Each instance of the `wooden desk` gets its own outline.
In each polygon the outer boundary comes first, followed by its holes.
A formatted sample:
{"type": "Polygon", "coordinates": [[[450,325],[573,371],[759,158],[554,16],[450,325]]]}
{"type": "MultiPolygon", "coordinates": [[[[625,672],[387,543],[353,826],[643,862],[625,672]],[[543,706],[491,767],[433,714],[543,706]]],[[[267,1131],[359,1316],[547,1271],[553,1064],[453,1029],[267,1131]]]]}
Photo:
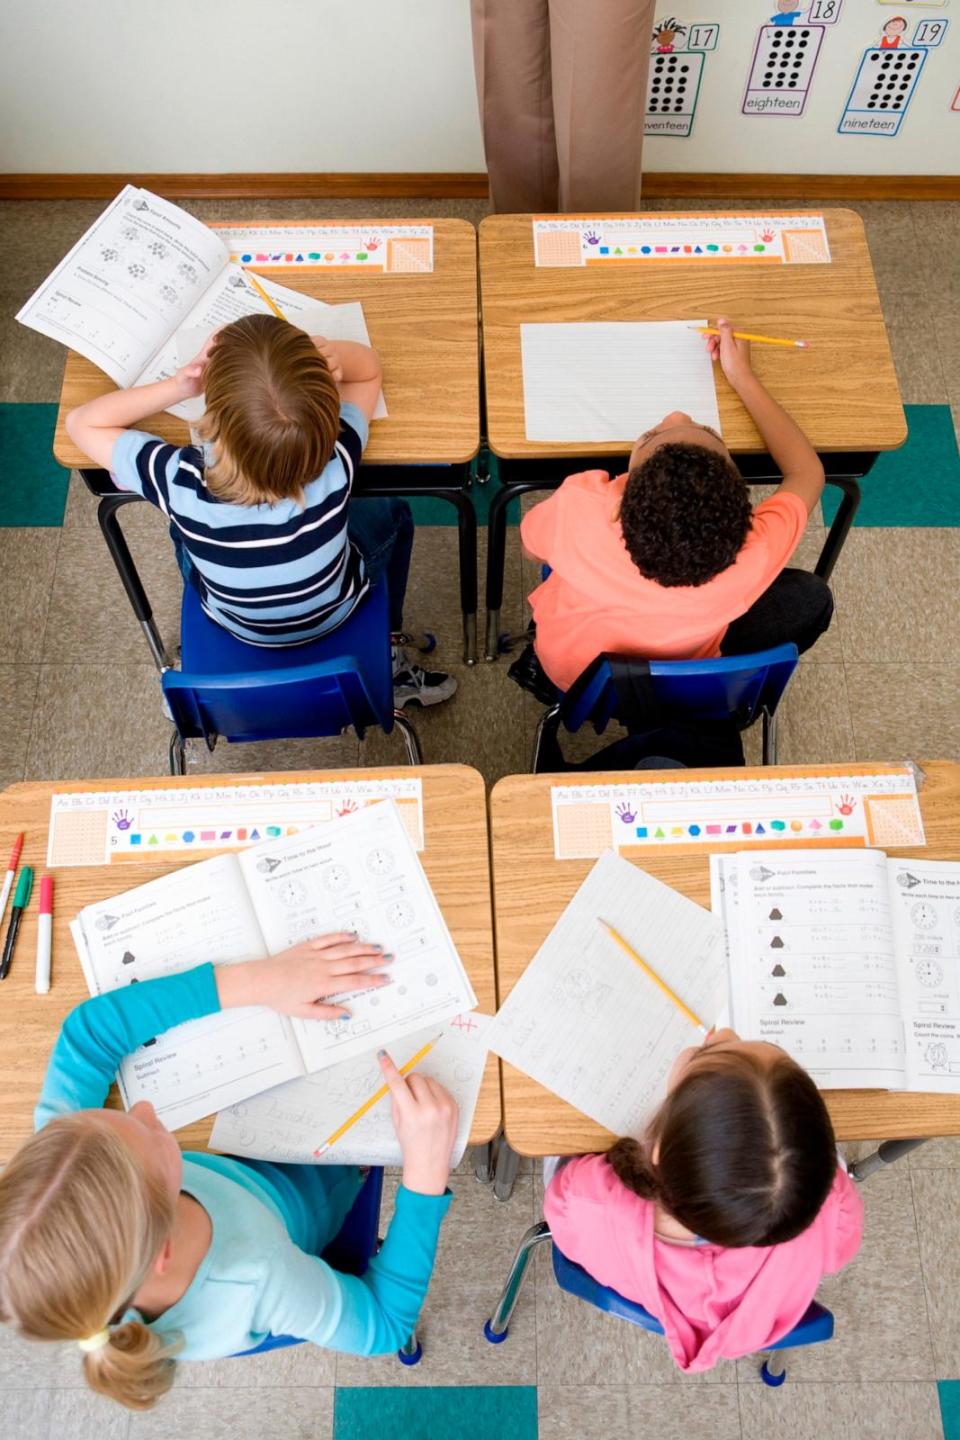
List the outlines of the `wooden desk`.
{"type": "MultiPolygon", "coordinates": [[[[458,514],[460,583],[465,663],[476,661],[477,563],[476,517],[467,489],[469,474],[466,467],[479,448],[479,367],[476,234],[472,224],[456,219],[436,219],[434,225],[434,271],[426,274],[369,274],[266,270],[278,282],[332,303],[361,299],[372,343],[382,358],[389,417],[372,423],[369,441],[355,486],[358,495],[429,495],[454,505],[458,514]]],[[[54,456],[62,466],[77,469],[100,504],[100,519],[106,543],[158,669],[172,662],[155,624],[152,609],[117,519],[120,507],[134,498],[116,490],[107,471],[95,469],[68,436],[63,420],[67,411],[115,388],[104,372],[73,351],[68,350],[54,440],[54,456]]],[[[146,418],[138,427],[178,444],[188,443],[189,431],[184,421],[166,413],[146,418]]]]}
{"type": "MultiPolygon", "coordinates": [[[[594,862],[554,860],[550,792],[552,783],[577,784],[577,776],[510,776],[496,784],[490,797],[498,984],[501,1005],[594,862]]],[[[506,1062],[502,1064],[505,1135],[512,1149],[524,1155],[566,1154],[606,1150],[612,1142],[611,1134],[506,1062]]],[[[960,1096],[869,1091],[829,1091],[825,1097],[839,1140],[885,1137],[928,1137],[960,1134],[960,1096]]],[[[960,860],[960,763],[921,762],[928,778],[919,796],[928,843],[923,849],[890,850],[895,855],[960,860]]],[[[695,855],[645,854],[644,869],[709,908],[708,860],[704,850],[695,855]]],[[[850,766],[804,766],[740,772],[746,777],[757,773],[811,775],[849,772],[850,766]]],[[[603,775],[604,784],[637,782],[637,773],[603,775]]],[[[684,779],[710,778],[720,771],[684,771],[684,779]]],[[[595,783],[598,776],[583,776],[583,783],[595,783]]]]}
{"type": "MultiPolygon", "coordinates": [[[[502,592],[507,503],[524,491],[556,487],[567,474],[591,465],[619,472],[630,445],[530,442],[525,435],[520,333],[522,322],[651,321],[728,314],[746,332],[809,338],[809,352],[759,345],[753,347],[753,368],[811,440],[823,459],[829,480],[845,493],[817,566],[817,574],[829,579],[859,501],[858,478],[868,472],[878,452],[897,448],[906,440],[907,428],[862,221],[852,210],[823,210],[833,262],[827,265],[772,265],[653,262],[624,267],[536,268],[534,261],[531,215],[490,216],[480,226],[480,271],[487,434],[505,485],[490,501],[487,576],[487,659],[496,659],[502,592]]],[[[749,415],[717,367],[717,390],[723,437],[750,483],[779,483],[780,478],[749,415]]]]}
{"type": "MultiPolygon", "coordinates": [[[[468,222],[456,219],[434,219],[434,272],[423,274],[369,274],[263,269],[276,282],[331,303],[361,300],[372,344],[381,356],[389,417],[372,423],[364,465],[447,465],[468,463],[479,447],[479,371],[477,305],[476,231],[468,222]]],[[[68,351],[54,442],[54,457],[66,468],[84,469],[90,462],[68,437],[63,423],[65,411],[115,388],[107,376],[83,356],[68,351]]],[[[178,444],[188,443],[188,425],[173,416],[164,413],[142,421],[139,427],[178,444]]]]}
{"type": "MultiPolygon", "coordinates": [[[[437,765],[417,769],[296,772],[273,775],[215,775],[183,779],[32,782],[16,784],[0,792],[0,851],[7,855],[16,832],[26,833],[22,861],[34,867],[37,880],[45,868],[50,799],[55,792],[114,789],[140,789],[284,781],[421,776],[423,783],[424,850],[420,857],[475,990],[480,1010],[491,1014],[496,1007],[484,780],[477,771],[462,765],[437,765]]],[[[32,1115],[57,1030],[69,1010],[89,996],[69,930],[69,922],[83,906],[160,877],[185,862],[167,856],[162,863],[135,862],[55,871],[52,989],[46,997],[34,992],[37,904],[33,899],[22,923],[12,966],[0,992],[0,1166],[32,1131],[32,1115]]],[[[485,1143],[499,1130],[501,1115],[499,1076],[496,1058],[488,1060],[469,1143],[485,1143]]],[[[177,1132],[185,1148],[205,1148],[213,1120],[208,1119],[177,1132]]]]}

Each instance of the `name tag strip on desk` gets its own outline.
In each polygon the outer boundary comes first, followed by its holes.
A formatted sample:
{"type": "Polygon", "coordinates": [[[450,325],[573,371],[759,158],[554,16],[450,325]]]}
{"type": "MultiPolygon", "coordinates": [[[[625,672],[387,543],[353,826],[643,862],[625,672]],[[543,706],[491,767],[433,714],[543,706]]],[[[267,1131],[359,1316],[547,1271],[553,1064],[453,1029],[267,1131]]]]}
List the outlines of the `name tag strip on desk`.
{"type": "Polygon", "coordinates": [[[813,844],[852,847],[920,846],[926,843],[914,776],[907,768],[892,767],[871,773],[711,781],[668,781],[626,784],[555,785],[551,791],[555,859],[594,859],[606,850],[682,850],[685,854],[703,847],[740,849],[758,843],[764,846],[813,844]]]}
{"type": "Polygon", "coordinates": [[[831,255],[822,214],[772,215],[733,213],[606,217],[533,218],[533,253],[536,267],[575,267],[679,261],[693,264],[701,261],[778,264],[831,263],[831,255]]]}
{"type": "Polygon", "coordinates": [[[424,850],[422,782],[419,778],[376,779],[270,784],[245,784],[142,790],[59,793],[52,796],[47,863],[49,867],[90,866],[152,859],[162,854],[201,855],[216,851],[235,850],[335,820],[385,798],[392,798],[417,851],[424,850]]]}
{"type": "Polygon", "coordinates": [[[386,274],[430,273],[434,270],[433,225],[325,225],[279,224],[252,225],[225,223],[210,225],[229,247],[232,261],[252,268],[350,271],[386,274]]]}

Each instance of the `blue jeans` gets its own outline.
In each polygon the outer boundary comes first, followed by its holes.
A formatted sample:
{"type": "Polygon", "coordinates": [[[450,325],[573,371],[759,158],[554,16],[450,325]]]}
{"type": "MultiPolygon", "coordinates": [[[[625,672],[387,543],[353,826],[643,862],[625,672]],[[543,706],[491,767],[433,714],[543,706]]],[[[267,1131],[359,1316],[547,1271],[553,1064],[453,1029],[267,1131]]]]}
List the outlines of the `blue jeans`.
{"type": "Polygon", "coordinates": [[[391,632],[400,632],[403,628],[403,608],[409,573],[414,535],[414,521],[409,504],[403,499],[367,497],[350,498],[348,512],[348,536],[362,554],[369,579],[374,581],[385,575],[389,605],[389,621],[391,632]]]}

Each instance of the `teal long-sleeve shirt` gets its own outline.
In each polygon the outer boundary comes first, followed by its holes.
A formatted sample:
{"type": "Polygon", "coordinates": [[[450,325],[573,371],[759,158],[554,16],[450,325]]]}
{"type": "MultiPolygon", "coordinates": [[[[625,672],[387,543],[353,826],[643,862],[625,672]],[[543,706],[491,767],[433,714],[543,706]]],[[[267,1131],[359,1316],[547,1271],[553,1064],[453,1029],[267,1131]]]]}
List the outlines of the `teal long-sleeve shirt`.
{"type": "MultiPolygon", "coordinates": [[[[361,1278],[338,1273],[318,1256],[340,1227],[362,1183],[356,1167],[280,1166],[199,1152],[185,1152],[182,1186],[208,1213],[213,1231],[210,1246],[182,1299],[149,1324],[156,1333],[182,1341],[177,1359],[200,1360],[222,1357],[255,1347],[268,1335],[290,1335],[342,1352],[370,1355],[396,1350],[411,1335],[430,1281],[441,1224],[452,1197],[420,1195],[399,1187],[395,1212],[382,1247],[361,1278]]],[[[53,1051],[35,1115],[37,1130],[57,1115],[102,1106],[120,1060],[150,1038],[173,1026],[220,1010],[213,966],[205,965],[183,973],[124,988],[84,1002],[67,1017],[53,1051]]]]}

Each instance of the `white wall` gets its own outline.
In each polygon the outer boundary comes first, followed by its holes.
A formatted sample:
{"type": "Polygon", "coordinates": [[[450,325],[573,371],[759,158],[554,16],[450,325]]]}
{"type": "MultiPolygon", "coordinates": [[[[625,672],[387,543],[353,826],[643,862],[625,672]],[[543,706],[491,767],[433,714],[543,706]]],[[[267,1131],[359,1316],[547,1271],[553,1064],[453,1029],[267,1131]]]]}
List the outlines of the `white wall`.
{"type": "MultiPolygon", "coordinates": [[[[468,0],[362,0],[358,6],[326,0],[25,0],[0,0],[0,172],[480,171],[483,167],[472,72],[468,0]]],[[[776,8],[771,0],[674,0],[659,9],[687,21],[719,21],[719,47],[706,56],[701,94],[690,138],[648,138],[644,162],[647,170],[805,173],[951,174],[960,169],[960,113],[949,108],[960,83],[960,0],[940,10],[917,0],[900,0],[895,8],[870,0],[845,0],[838,24],[828,27],[803,117],[742,116],[743,93],[758,28],[776,8]],[[919,19],[949,18],[944,44],[931,52],[897,137],[838,136],[837,126],[862,50],[876,42],[884,19],[906,12],[913,28],[919,19]]]]}

